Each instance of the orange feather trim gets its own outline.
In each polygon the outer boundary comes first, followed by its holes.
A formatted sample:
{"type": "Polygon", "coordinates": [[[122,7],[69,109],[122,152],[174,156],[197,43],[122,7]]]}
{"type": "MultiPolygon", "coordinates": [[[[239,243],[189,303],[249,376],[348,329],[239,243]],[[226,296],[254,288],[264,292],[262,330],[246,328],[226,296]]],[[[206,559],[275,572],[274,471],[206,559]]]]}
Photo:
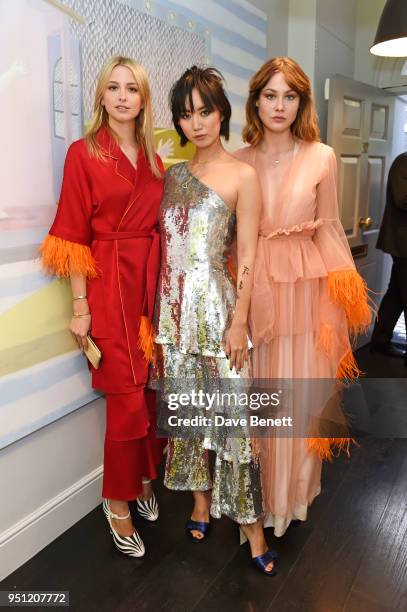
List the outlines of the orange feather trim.
{"type": "Polygon", "coordinates": [[[90,278],[98,277],[95,261],[88,246],[73,242],[48,234],[40,247],[40,253],[45,271],[50,274],[54,274],[61,277],[69,277],[73,274],[83,274],[90,278]]]}
{"type": "Polygon", "coordinates": [[[331,300],[335,303],[341,305],[344,309],[346,314],[349,332],[355,335],[362,332],[365,334],[370,324],[372,313],[369,304],[368,288],[364,280],[355,269],[346,269],[342,270],[332,271],[328,273],[328,293],[331,300]]]}
{"type": "Polygon", "coordinates": [[[358,445],[354,438],[308,438],[308,447],[311,452],[316,452],[321,460],[326,460],[331,462],[336,456],[337,458],[343,450],[349,458],[350,454],[349,450],[351,443],[358,445]]]}
{"type": "MultiPolygon", "coordinates": [[[[335,378],[352,380],[357,378],[363,373],[359,368],[353,353],[351,350],[348,350],[341,359],[338,365],[335,378]]],[[[336,331],[331,325],[324,323],[321,328],[317,342],[317,348],[326,353],[329,357],[333,357],[333,351],[336,331]]]]}
{"type": "Polygon", "coordinates": [[[336,375],[336,378],[352,380],[358,378],[363,372],[359,368],[353,353],[350,349],[344,356],[339,363],[336,375]]]}
{"type": "Polygon", "coordinates": [[[148,363],[153,363],[154,349],[153,332],[150,318],[144,315],[140,317],[139,338],[138,347],[143,353],[145,358],[148,363]]]}
{"type": "MultiPolygon", "coordinates": [[[[333,458],[337,457],[342,450],[350,457],[350,443],[358,444],[353,438],[325,438],[313,437],[308,439],[308,447],[311,451],[316,452],[320,459],[332,462],[333,458]]],[[[351,381],[359,377],[362,373],[358,366],[352,351],[348,350],[339,362],[336,373],[336,378],[351,381]]],[[[324,323],[321,328],[317,343],[318,348],[326,353],[330,358],[333,354],[336,330],[331,325],[324,323]]]]}

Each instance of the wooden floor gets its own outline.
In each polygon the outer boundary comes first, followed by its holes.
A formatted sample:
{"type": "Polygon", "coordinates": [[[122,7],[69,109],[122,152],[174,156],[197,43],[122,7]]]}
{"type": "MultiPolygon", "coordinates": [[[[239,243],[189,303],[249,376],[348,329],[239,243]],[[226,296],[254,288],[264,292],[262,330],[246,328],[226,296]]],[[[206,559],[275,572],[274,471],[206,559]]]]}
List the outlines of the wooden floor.
{"type": "MultiPolygon", "coordinates": [[[[183,527],[191,506],[190,494],[169,492],[160,484],[156,485],[161,508],[161,516],[157,525],[146,524],[135,518],[148,552],[143,560],[131,560],[114,551],[101,508],[97,508],[0,584],[0,590],[16,588],[22,590],[70,590],[71,609],[78,611],[197,611],[226,611],[387,612],[407,610],[407,439],[380,439],[362,438],[349,459],[345,456],[324,467],[321,494],[312,505],[306,522],[289,528],[284,537],[277,539],[267,530],[269,543],[281,556],[278,575],[273,578],[263,576],[250,566],[248,546],[239,547],[236,527],[227,518],[215,522],[209,539],[200,545],[192,544],[184,534],[183,527]]],[[[371,355],[366,348],[358,352],[358,361],[367,374],[406,378],[407,370],[400,359],[371,355]]],[[[407,398],[400,396],[398,402],[407,409],[407,398]]]]}

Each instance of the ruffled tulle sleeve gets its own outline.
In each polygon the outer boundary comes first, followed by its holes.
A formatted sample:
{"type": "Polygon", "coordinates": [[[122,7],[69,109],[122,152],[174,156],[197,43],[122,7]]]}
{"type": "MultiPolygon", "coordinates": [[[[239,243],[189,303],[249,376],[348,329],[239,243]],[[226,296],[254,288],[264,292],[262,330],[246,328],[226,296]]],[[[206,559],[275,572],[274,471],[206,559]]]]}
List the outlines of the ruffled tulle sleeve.
{"type": "Polygon", "coordinates": [[[72,274],[77,273],[92,277],[97,276],[96,264],[90,250],[91,238],[92,195],[86,169],[85,152],[83,140],[72,144],[69,149],[65,161],[63,182],[56,215],[53,224],[40,249],[43,267],[47,273],[55,274],[61,277],[68,277],[72,274]]]}
{"type": "Polygon", "coordinates": [[[356,270],[347,239],[339,217],[337,197],[337,167],[335,153],[330,147],[324,147],[324,159],[322,176],[317,188],[317,205],[316,216],[321,222],[315,233],[314,240],[328,273],[328,293],[331,301],[343,307],[345,311],[350,333],[355,334],[366,331],[371,321],[372,312],[369,306],[368,288],[365,281],[356,270]]]}

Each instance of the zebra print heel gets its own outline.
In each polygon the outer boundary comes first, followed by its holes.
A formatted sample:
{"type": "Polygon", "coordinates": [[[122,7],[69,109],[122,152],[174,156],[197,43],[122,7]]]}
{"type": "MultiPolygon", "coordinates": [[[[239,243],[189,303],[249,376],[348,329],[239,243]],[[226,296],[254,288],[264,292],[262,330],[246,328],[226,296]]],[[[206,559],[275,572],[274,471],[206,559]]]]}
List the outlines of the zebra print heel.
{"type": "Polygon", "coordinates": [[[116,532],[112,525],[112,519],[126,519],[130,517],[130,512],[125,516],[119,516],[113,513],[110,508],[109,500],[105,499],[103,501],[103,510],[110,527],[110,531],[112,535],[115,546],[121,552],[129,556],[138,558],[144,556],[145,552],[144,544],[136,530],[134,532],[131,536],[122,536],[116,532]]]}
{"type": "Polygon", "coordinates": [[[136,507],[138,512],[141,517],[150,522],[153,522],[157,520],[159,516],[159,510],[157,501],[154,492],[148,500],[143,500],[137,497],[136,503],[136,507]]]}

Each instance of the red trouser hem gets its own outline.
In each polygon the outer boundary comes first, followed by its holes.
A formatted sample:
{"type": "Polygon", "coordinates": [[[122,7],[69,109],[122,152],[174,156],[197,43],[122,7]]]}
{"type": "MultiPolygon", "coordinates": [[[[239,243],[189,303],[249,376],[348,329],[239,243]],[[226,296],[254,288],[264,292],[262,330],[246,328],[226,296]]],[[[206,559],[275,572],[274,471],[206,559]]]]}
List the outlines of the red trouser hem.
{"type": "Polygon", "coordinates": [[[153,479],[157,478],[156,465],[160,463],[162,458],[162,451],[166,443],[165,439],[156,439],[156,421],[155,394],[152,390],[141,389],[134,393],[126,394],[107,394],[107,422],[104,449],[104,469],[102,493],[103,498],[126,501],[130,501],[138,497],[142,490],[142,478],[153,479]]]}

